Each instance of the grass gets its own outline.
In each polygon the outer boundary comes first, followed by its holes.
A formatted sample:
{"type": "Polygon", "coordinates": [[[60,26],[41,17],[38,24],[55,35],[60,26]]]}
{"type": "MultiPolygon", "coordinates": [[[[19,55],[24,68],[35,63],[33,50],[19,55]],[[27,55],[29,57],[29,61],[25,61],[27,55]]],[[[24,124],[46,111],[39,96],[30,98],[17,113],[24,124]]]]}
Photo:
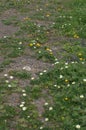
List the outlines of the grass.
{"type": "Polygon", "coordinates": [[[19,22],[15,16],[13,17],[11,17],[7,19],[3,19],[2,22],[6,25],[15,25],[15,27],[18,23],[19,22]]]}
{"type": "Polygon", "coordinates": [[[8,73],[10,73],[10,74],[18,78],[23,79],[27,79],[31,77],[29,72],[28,74],[26,70],[26,72],[24,71],[12,71],[8,73]]]}
{"type": "Polygon", "coordinates": [[[86,4],[84,0],[78,2],[76,1],[74,1],[70,7],[70,9],[68,11],[64,10],[60,10],[62,11],[58,14],[57,18],[58,17],[56,20],[55,25],[54,27],[62,33],[60,34],[65,34],[65,36],[71,36],[75,38],[84,38],[86,37],[85,32],[85,23],[86,19],[85,14],[86,9],[85,11],[86,4]]]}
{"type": "Polygon", "coordinates": [[[20,56],[22,53],[23,55],[24,49],[25,47],[21,44],[20,43],[19,39],[15,38],[7,37],[3,39],[0,39],[0,43],[1,51],[0,50],[1,55],[4,55],[4,57],[9,57],[9,58],[13,57],[14,58],[20,56]]]}
{"type": "Polygon", "coordinates": [[[86,59],[86,44],[85,46],[86,38],[86,28],[85,30],[86,22],[86,18],[85,14],[86,10],[86,4],[85,0],[74,0],[66,1],[49,0],[45,1],[33,0],[18,0],[9,0],[11,1],[4,0],[0,0],[0,14],[2,18],[2,22],[4,26],[14,26],[19,28],[14,35],[10,36],[5,36],[0,39],[0,58],[2,58],[0,65],[0,126],[0,130],[7,130],[11,129],[20,130],[42,130],[78,130],[76,129],[85,130],[86,128],[86,86],[86,73],[85,69],[86,59]],[[37,68],[37,61],[48,64],[52,67],[51,68],[43,70],[39,67],[39,72],[31,72],[35,69],[32,64],[32,69],[28,71],[22,68],[21,71],[21,66],[28,66],[30,65],[23,62],[27,56],[27,58],[35,59],[34,63],[37,68]],[[17,11],[19,16],[23,16],[20,19],[14,14],[6,19],[3,14],[13,9],[17,11]],[[11,96],[16,93],[19,97],[19,99],[14,99],[16,98],[11,96]],[[15,64],[15,69],[11,68],[12,64],[15,64]],[[20,63],[16,65],[16,61],[21,62],[21,64],[20,63]],[[18,70],[17,65],[21,65],[19,69],[18,70]],[[21,57],[20,61],[17,60],[21,57]],[[14,105],[16,101],[17,105],[14,105]]]}

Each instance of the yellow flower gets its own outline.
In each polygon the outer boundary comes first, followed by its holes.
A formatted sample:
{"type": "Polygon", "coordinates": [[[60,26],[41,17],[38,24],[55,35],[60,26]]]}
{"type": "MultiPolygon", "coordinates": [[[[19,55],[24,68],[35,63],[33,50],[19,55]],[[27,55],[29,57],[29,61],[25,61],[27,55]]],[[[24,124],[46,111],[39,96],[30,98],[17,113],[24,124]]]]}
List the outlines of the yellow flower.
{"type": "Polygon", "coordinates": [[[41,46],[40,43],[37,43],[36,46],[39,47],[41,46]]]}
{"type": "Polygon", "coordinates": [[[56,10],[60,11],[62,9],[60,7],[56,10]]]}
{"type": "Polygon", "coordinates": [[[46,33],[49,34],[48,30],[46,33]]]}
{"type": "Polygon", "coordinates": [[[70,99],[66,98],[68,97],[64,98],[65,101],[66,99],[66,101],[70,99]]]}
{"type": "Polygon", "coordinates": [[[28,45],[31,47],[34,45],[31,43],[28,45]]]}
{"type": "Polygon", "coordinates": [[[31,18],[27,17],[25,17],[24,20],[31,20],[31,18]]]}
{"type": "Polygon", "coordinates": [[[51,14],[46,14],[46,17],[49,17],[50,15],[51,14]]]}
{"type": "Polygon", "coordinates": [[[51,49],[47,48],[45,49],[48,51],[51,49]]]}
{"type": "Polygon", "coordinates": [[[51,53],[50,51],[50,55],[53,55],[52,51],[51,53]]]}
{"type": "Polygon", "coordinates": [[[81,53],[77,54],[80,56],[83,54],[81,53]]]}
{"type": "Polygon", "coordinates": [[[47,51],[52,52],[52,50],[48,48],[46,48],[47,51]]]}
{"type": "Polygon", "coordinates": [[[67,83],[68,81],[66,78],[65,82],[67,83]]]}
{"type": "Polygon", "coordinates": [[[78,58],[82,61],[84,59],[82,58],[78,58]]]}
{"type": "Polygon", "coordinates": [[[62,120],[64,120],[64,117],[61,117],[62,120]]]}
{"type": "Polygon", "coordinates": [[[50,4],[46,3],[45,6],[48,6],[50,4]]]}
{"type": "Polygon", "coordinates": [[[78,38],[80,37],[76,34],[75,33],[74,38],[78,38]]]}

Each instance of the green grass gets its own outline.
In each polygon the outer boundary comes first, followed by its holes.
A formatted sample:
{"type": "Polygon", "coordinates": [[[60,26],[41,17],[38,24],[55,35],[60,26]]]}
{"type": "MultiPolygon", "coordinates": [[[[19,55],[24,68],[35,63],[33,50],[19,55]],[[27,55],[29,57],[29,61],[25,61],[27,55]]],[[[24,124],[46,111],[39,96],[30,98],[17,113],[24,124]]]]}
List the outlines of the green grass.
{"type": "Polygon", "coordinates": [[[59,30],[60,33],[66,36],[70,36],[76,38],[86,38],[85,31],[86,31],[85,28],[86,24],[85,26],[86,20],[85,14],[86,10],[86,2],[83,0],[81,1],[75,1],[70,3],[70,9],[67,10],[69,11],[63,10],[60,11],[58,15],[54,26],[57,31],[59,30]]]}
{"type": "Polygon", "coordinates": [[[6,66],[7,67],[9,64],[10,66],[10,63],[14,62],[10,59],[5,59],[0,65],[0,72],[4,70],[6,66]]]}
{"type": "Polygon", "coordinates": [[[19,21],[17,20],[16,16],[13,16],[7,19],[3,19],[2,22],[6,25],[14,25],[14,26],[18,25],[19,21]]]}
{"type": "MultiPolygon", "coordinates": [[[[86,38],[86,0],[64,0],[66,1],[58,0],[49,0],[45,1],[35,0],[0,0],[0,9],[1,21],[5,27],[5,25],[11,25],[19,28],[13,36],[5,36],[0,39],[0,58],[2,58],[0,65],[0,130],[7,130],[11,129],[20,130],[41,130],[39,129],[48,130],[78,130],[76,129],[85,130],[86,128],[86,81],[86,73],[85,69],[86,63],[86,44],[85,46],[86,38]],[[24,61],[24,57],[35,58],[35,60],[45,63],[45,62],[52,66],[51,69],[43,70],[42,72],[40,68],[38,68],[41,72],[33,74],[32,69],[34,72],[33,64],[29,73],[27,70],[16,69],[14,71],[10,66],[12,62],[16,66],[16,61],[21,57],[24,61]],[[19,98],[18,105],[14,106],[9,102],[8,97],[12,97],[12,94],[18,94],[19,98]],[[20,17],[23,16],[19,20],[15,13],[7,18],[5,18],[3,14],[13,9],[17,12],[20,17]]],[[[23,67],[23,62],[19,61],[22,65],[23,67]]],[[[35,66],[38,65],[34,62],[35,66]]],[[[14,97],[13,100],[11,99],[14,103],[14,97]]]]}
{"type": "MultiPolygon", "coordinates": [[[[48,95],[50,95],[51,96],[53,100],[53,104],[48,104],[50,105],[46,107],[45,108],[45,112],[43,115],[43,116],[48,118],[49,120],[49,122],[54,122],[55,124],[61,122],[60,127],[61,127],[66,130],[67,129],[69,130],[70,128],[71,130],[73,129],[75,130],[75,126],[78,124],[80,124],[83,130],[84,128],[85,130],[85,112],[86,114],[85,107],[85,87],[86,83],[83,80],[86,75],[85,71],[84,73],[85,68],[85,64],[81,63],[83,62],[76,63],[78,62],[72,63],[68,63],[66,66],[66,63],[62,62],[55,66],[53,69],[46,73],[42,73],[44,74],[38,77],[40,78],[31,82],[35,86],[36,83],[38,86],[42,86],[42,89],[48,89],[48,95]],[[52,111],[49,111],[49,106],[54,107],[52,111]],[[68,120],[70,120],[70,124],[69,122],[68,120]]],[[[55,128],[53,129],[59,128],[55,126],[55,128]]],[[[51,125],[50,127],[52,127],[51,125]]]]}
{"type": "Polygon", "coordinates": [[[20,42],[21,42],[18,38],[8,37],[6,38],[4,38],[0,39],[0,49],[1,47],[0,54],[3,55],[5,57],[14,58],[20,56],[22,54],[23,54],[25,46],[23,46],[23,43],[21,46],[20,42]]]}
{"type": "Polygon", "coordinates": [[[27,72],[23,71],[10,71],[10,73],[9,71],[10,75],[12,75],[17,78],[24,79],[29,79],[31,77],[30,73],[29,73],[26,71],[27,72]]]}

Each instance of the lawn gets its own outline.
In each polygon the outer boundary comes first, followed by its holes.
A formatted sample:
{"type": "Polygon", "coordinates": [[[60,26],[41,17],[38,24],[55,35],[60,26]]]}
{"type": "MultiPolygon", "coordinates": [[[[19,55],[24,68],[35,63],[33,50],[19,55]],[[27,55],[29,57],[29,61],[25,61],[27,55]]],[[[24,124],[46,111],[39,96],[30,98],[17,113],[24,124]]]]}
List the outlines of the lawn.
{"type": "Polygon", "coordinates": [[[45,0],[1,0],[0,3],[0,130],[79,130],[86,130],[86,0],[45,0]]]}

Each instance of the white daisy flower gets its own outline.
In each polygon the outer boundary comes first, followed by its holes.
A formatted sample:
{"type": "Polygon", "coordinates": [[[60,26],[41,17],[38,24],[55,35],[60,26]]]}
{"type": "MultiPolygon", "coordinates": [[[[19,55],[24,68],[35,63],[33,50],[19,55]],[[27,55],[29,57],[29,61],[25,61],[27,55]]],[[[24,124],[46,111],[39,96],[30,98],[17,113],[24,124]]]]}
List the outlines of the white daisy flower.
{"type": "Polygon", "coordinates": [[[83,79],[84,82],[86,82],[86,79],[83,79]]]}
{"type": "Polygon", "coordinates": [[[55,61],[58,61],[57,57],[56,59],[55,57],[55,61]]]}
{"type": "Polygon", "coordinates": [[[56,22],[51,23],[54,25],[55,23],[56,22]]]}
{"type": "Polygon", "coordinates": [[[80,95],[80,98],[84,98],[84,95],[80,95]]]}
{"type": "Polygon", "coordinates": [[[5,80],[6,83],[9,83],[9,80],[5,80]]]}
{"type": "Polygon", "coordinates": [[[21,94],[24,96],[26,96],[26,93],[21,94]]]}
{"type": "Polygon", "coordinates": [[[41,129],[43,129],[42,125],[40,128],[41,129]]]}
{"type": "Polygon", "coordinates": [[[68,65],[68,62],[66,62],[65,65],[68,65]]]}
{"type": "Polygon", "coordinates": [[[41,53],[41,51],[37,52],[40,53],[41,53]]]}
{"type": "Polygon", "coordinates": [[[40,73],[40,75],[43,75],[43,73],[40,73]]]}
{"type": "Polygon", "coordinates": [[[72,61],[71,63],[74,64],[76,62],[72,61]]]}
{"type": "Polygon", "coordinates": [[[62,77],[64,76],[60,75],[60,79],[64,78],[62,77]]]}
{"type": "Polygon", "coordinates": [[[22,90],[22,92],[25,92],[25,90],[22,90]]]}
{"type": "Polygon", "coordinates": [[[4,38],[7,38],[7,36],[4,36],[4,38]]]}
{"type": "Polygon", "coordinates": [[[68,66],[65,66],[65,68],[68,68],[68,66]]]}
{"type": "Polygon", "coordinates": [[[20,107],[23,107],[24,105],[25,104],[20,104],[20,107]]]}
{"type": "Polygon", "coordinates": [[[12,88],[11,84],[8,84],[9,89],[11,86],[12,88]]]}
{"type": "Polygon", "coordinates": [[[75,63],[77,64],[79,62],[76,61],[75,63]]]}
{"type": "Polygon", "coordinates": [[[20,46],[22,43],[23,42],[19,42],[20,46]]]}
{"type": "Polygon", "coordinates": [[[49,107],[50,112],[52,109],[53,111],[53,107],[49,107]]]}
{"type": "Polygon", "coordinates": [[[30,116],[27,116],[27,118],[30,118],[30,116]]]}
{"type": "Polygon", "coordinates": [[[47,70],[42,71],[45,72],[47,72],[47,70]]]}
{"type": "Polygon", "coordinates": [[[81,63],[84,64],[84,62],[81,63]]]}
{"type": "Polygon", "coordinates": [[[21,104],[25,104],[25,102],[21,102],[21,104]]]}
{"type": "Polygon", "coordinates": [[[63,67],[61,67],[60,70],[63,70],[63,67]]]}
{"type": "Polygon", "coordinates": [[[36,78],[32,77],[31,80],[34,80],[36,78]]]}
{"type": "Polygon", "coordinates": [[[75,83],[76,82],[72,82],[73,86],[75,83]]]}
{"type": "Polygon", "coordinates": [[[69,23],[69,27],[71,24],[72,23],[69,23]]]}
{"type": "Polygon", "coordinates": [[[40,10],[43,10],[41,7],[40,10]]]}
{"type": "Polygon", "coordinates": [[[22,48],[19,47],[18,49],[20,50],[22,48]]]}
{"type": "Polygon", "coordinates": [[[69,87],[70,85],[71,84],[66,85],[69,87]]]}
{"type": "Polygon", "coordinates": [[[53,63],[55,64],[59,64],[58,60],[57,62],[53,63]]]}
{"type": "Polygon", "coordinates": [[[13,79],[15,77],[11,76],[10,75],[10,79],[13,79]]]}
{"type": "Polygon", "coordinates": [[[49,104],[47,102],[43,105],[47,106],[49,104]]]}
{"type": "Polygon", "coordinates": [[[63,16],[64,19],[66,16],[63,16]]]}
{"type": "Polygon", "coordinates": [[[59,85],[58,88],[61,88],[59,85]]]}
{"type": "Polygon", "coordinates": [[[55,83],[54,87],[58,86],[56,85],[55,83]]]}
{"type": "Polygon", "coordinates": [[[77,126],[76,124],[76,128],[79,129],[82,127],[78,124],[77,126]]]}
{"type": "Polygon", "coordinates": [[[72,19],[72,16],[70,16],[70,19],[72,19]]]}
{"type": "Polygon", "coordinates": [[[24,112],[27,108],[28,107],[22,107],[22,109],[24,112]]]}
{"type": "Polygon", "coordinates": [[[45,121],[48,121],[50,119],[46,118],[45,117],[45,121]]]}
{"type": "Polygon", "coordinates": [[[9,76],[7,75],[9,74],[4,74],[5,77],[9,76]]]}

